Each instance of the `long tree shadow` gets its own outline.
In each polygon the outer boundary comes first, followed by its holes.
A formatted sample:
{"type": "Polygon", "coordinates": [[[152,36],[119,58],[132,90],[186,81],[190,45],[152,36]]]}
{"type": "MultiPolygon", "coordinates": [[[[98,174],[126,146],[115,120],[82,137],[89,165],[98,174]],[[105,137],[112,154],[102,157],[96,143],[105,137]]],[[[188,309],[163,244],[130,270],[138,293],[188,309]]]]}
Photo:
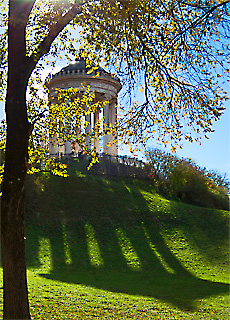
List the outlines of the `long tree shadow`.
{"type": "MultiPolygon", "coordinates": [[[[162,235],[162,227],[149,209],[146,201],[132,180],[118,185],[115,180],[108,181],[98,178],[94,182],[92,189],[84,197],[84,186],[89,186],[91,177],[85,177],[84,184],[81,184],[81,192],[76,193],[73,189],[69,191],[69,196],[64,193],[65,187],[69,187],[68,180],[63,180],[61,184],[52,184],[52,180],[47,182],[46,189],[55,191],[55,206],[52,192],[39,195],[40,199],[37,204],[39,213],[32,219],[27,220],[27,234],[28,244],[27,249],[28,265],[32,267],[38,267],[41,262],[41,256],[39,259],[39,239],[48,239],[50,248],[51,270],[43,276],[47,278],[72,283],[86,285],[115,292],[121,292],[135,295],[150,296],[164,301],[186,310],[196,310],[198,299],[229,292],[229,286],[224,283],[213,282],[200,279],[187,270],[171,251],[167,245],[162,235]],[[100,201],[100,209],[96,211],[97,201],[100,201]],[[76,207],[76,214],[70,212],[76,207]],[[97,187],[101,192],[97,194],[97,187]],[[45,195],[45,201],[42,200],[45,195]]],[[[73,179],[73,186],[77,184],[79,180],[73,179]]]]}

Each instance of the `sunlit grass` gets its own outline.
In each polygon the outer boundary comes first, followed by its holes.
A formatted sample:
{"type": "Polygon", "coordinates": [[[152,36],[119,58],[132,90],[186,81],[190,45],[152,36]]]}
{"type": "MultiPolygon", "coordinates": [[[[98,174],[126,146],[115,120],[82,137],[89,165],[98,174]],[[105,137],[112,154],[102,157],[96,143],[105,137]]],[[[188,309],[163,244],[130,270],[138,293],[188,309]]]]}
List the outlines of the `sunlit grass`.
{"type": "Polygon", "coordinates": [[[29,270],[28,275],[29,282],[31,314],[33,320],[42,319],[74,320],[97,319],[115,319],[119,320],[128,319],[147,319],[145,320],[154,319],[158,320],[163,319],[177,319],[199,319],[199,317],[193,318],[177,309],[168,306],[160,300],[154,298],[118,293],[113,293],[106,290],[97,289],[92,287],[78,284],[70,284],[57,281],[53,281],[36,276],[29,270]]]}
{"type": "Polygon", "coordinates": [[[78,171],[75,172],[75,173],[77,177],[82,178],[86,177],[86,175],[78,171]]]}
{"type": "MultiPolygon", "coordinates": [[[[212,297],[199,301],[199,309],[193,312],[189,312],[183,311],[175,307],[169,305],[160,299],[152,297],[145,297],[138,295],[133,295],[121,293],[114,293],[107,290],[103,290],[79,284],[70,284],[59,281],[55,281],[41,277],[29,269],[28,274],[29,294],[30,308],[32,320],[44,319],[51,320],[55,319],[62,320],[109,319],[124,320],[122,319],[169,320],[227,320],[229,315],[228,308],[229,302],[226,298],[216,297],[212,297]]],[[[0,285],[2,288],[2,269],[0,269],[0,285]]],[[[0,290],[0,305],[2,305],[2,290],[0,290]]],[[[2,318],[2,307],[0,310],[0,318],[2,318]]]]}
{"type": "Polygon", "coordinates": [[[49,272],[52,268],[52,255],[50,243],[50,240],[46,238],[40,238],[39,241],[39,250],[38,255],[40,262],[42,270],[43,269],[47,272],[49,272]]]}
{"type": "Polygon", "coordinates": [[[132,270],[137,271],[141,270],[141,263],[137,254],[132,244],[121,228],[117,228],[116,231],[116,233],[121,250],[126,260],[127,264],[132,270]]]}
{"type": "Polygon", "coordinates": [[[163,257],[157,250],[153,243],[152,242],[148,233],[145,227],[143,222],[142,221],[142,226],[146,237],[148,242],[149,246],[154,253],[164,269],[170,273],[175,273],[173,269],[169,266],[163,257]]]}
{"type": "Polygon", "coordinates": [[[103,266],[104,263],[100,253],[100,249],[98,243],[96,239],[94,230],[91,224],[85,224],[85,229],[87,241],[88,252],[91,264],[98,267],[103,266]]]}
{"type": "MultiPolygon", "coordinates": [[[[217,263],[213,261],[212,263],[199,252],[192,244],[188,239],[185,234],[182,230],[175,230],[172,232],[168,232],[164,234],[165,241],[169,248],[172,252],[191,273],[201,278],[213,281],[217,281],[229,283],[230,279],[230,274],[227,270],[229,266],[227,261],[228,257],[228,250],[226,253],[226,257],[225,261],[219,260],[217,263]]],[[[221,248],[213,248],[214,254],[218,255],[218,251],[223,249],[221,248]]]]}
{"type": "Polygon", "coordinates": [[[126,185],[125,186],[126,190],[130,193],[131,193],[131,189],[126,185]]]}
{"type": "Polygon", "coordinates": [[[72,262],[71,256],[70,249],[69,245],[66,231],[66,227],[64,223],[62,226],[63,230],[63,242],[64,246],[65,260],[66,264],[71,264],[72,262]]]}

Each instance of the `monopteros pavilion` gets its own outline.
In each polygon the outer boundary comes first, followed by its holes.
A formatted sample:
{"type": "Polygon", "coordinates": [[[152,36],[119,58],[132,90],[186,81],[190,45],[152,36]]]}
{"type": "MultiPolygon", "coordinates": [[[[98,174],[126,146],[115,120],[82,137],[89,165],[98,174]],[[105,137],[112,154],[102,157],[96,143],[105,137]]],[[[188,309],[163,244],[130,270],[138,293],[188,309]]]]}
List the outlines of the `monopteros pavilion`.
{"type": "MultiPolygon", "coordinates": [[[[92,69],[92,66],[87,66],[85,59],[81,58],[74,63],[63,68],[56,74],[52,75],[51,79],[47,84],[49,91],[49,101],[52,103],[57,103],[57,94],[56,89],[83,88],[89,87],[92,92],[94,92],[94,101],[107,101],[103,108],[99,108],[91,114],[87,114],[85,117],[88,124],[85,130],[89,133],[102,116],[103,116],[104,125],[108,127],[113,127],[116,121],[117,111],[117,95],[121,88],[121,84],[118,78],[115,78],[101,67],[92,69]]],[[[66,155],[78,154],[80,150],[79,144],[69,142],[71,141],[66,141],[64,145],[58,143],[58,136],[56,134],[50,136],[49,149],[49,155],[58,157],[66,155]]],[[[117,157],[118,151],[117,142],[111,134],[107,134],[102,137],[104,142],[100,144],[99,139],[94,139],[93,144],[94,149],[98,154],[102,153],[117,157]]]]}

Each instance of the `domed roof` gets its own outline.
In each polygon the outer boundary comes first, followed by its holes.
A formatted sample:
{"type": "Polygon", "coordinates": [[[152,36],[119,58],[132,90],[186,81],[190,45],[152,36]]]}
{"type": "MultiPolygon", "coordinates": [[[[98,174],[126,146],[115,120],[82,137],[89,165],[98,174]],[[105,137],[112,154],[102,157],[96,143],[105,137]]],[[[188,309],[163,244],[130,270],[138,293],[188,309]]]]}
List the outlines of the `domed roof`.
{"type": "MultiPolygon", "coordinates": [[[[85,59],[81,57],[81,58],[75,61],[75,63],[73,63],[61,69],[60,72],[71,71],[82,71],[84,70],[86,74],[92,67],[95,67],[94,63],[89,66],[86,65],[86,61],[85,59]]],[[[99,67],[94,71],[105,71],[103,72],[107,73],[103,68],[99,67]]]]}
{"type": "Polygon", "coordinates": [[[54,86],[61,82],[71,79],[71,81],[90,81],[92,86],[92,83],[100,81],[103,83],[107,82],[106,83],[116,87],[117,92],[119,92],[121,88],[121,84],[119,78],[115,76],[115,77],[106,71],[101,67],[97,66],[93,63],[89,64],[83,57],[79,57],[75,62],[68,65],[64,67],[57,73],[52,75],[48,82],[48,87],[54,86]]]}

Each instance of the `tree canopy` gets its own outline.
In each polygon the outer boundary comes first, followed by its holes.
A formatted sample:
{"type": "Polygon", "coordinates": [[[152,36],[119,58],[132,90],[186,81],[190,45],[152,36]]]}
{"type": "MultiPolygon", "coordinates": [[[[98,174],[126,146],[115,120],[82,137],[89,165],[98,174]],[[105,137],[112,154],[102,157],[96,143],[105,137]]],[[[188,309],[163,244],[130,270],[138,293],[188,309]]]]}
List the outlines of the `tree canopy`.
{"type": "MultiPolygon", "coordinates": [[[[69,62],[78,54],[79,42],[84,50],[84,55],[88,62],[102,64],[113,74],[121,78],[123,88],[122,111],[118,125],[118,133],[122,142],[127,143],[133,142],[145,143],[151,136],[165,144],[169,143],[173,146],[180,145],[183,140],[198,141],[212,131],[213,121],[218,120],[225,109],[223,105],[228,98],[223,86],[229,76],[229,1],[167,1],[145,0],[131,1],[127,0],[117,1],[83,1],[76,12],[72,1],[35,1],[26,24],[26,55],[37,62],[36,67],[38,71],[47,65],[53,65],[57,59],[64,56],[69,62]],[[80,27],[81,36],[72,30],[80,27]],[[65,27],[64,19],[69,19],[69,25],[65,27]],[[54,41],[54,33],[58,34],[54,41]]],[[[2,34],[2,71],[7,73],[6,33],[2,34]]],[[[33,110],[33,105],[32,118],[38,119],[33,110]]],[[[37,115],[41,114],[38,109],[37,115]]]]}
{"type": "Polygon", "coordinates": [[[229,1],[144,1],[103,1],[100,6],[91,5],[88,10],[88,17],[82,21],[83,30],[84,47],[90,57],[100,60],[105,62],[112,72],[121,77],[126,88],[126,95],[128,99],[138,89],[143,92],[143,103],[138,103],[133,98],[120,123],[120,128],[126,132],[126,138],[131,141],[143,141],[153,135],[164,143],[170,142],[174,144],[179,143],[184,139],[191,141],[198,141],[203,135],[207,137],[208,133],[212,131],[213,121],[219,119],[224,109],[223,102],[227,100],[227,95],[222,86],[229,76],[229,1]],[[96,11],[92,16],[90,10],[96,11]]]}
{"type": "MultiPolygon", "coordinates": [[[[69,61],[76,57],[79,42],[88,62],[100,63],[113,74],[120,77],[124,88],[124,113],[117,125],[119,138],[124,142],[134,142],[145,143],[149,137],[156,133],[159,140],[163,142],[180,142],[183,138],[191,141],[198,140],[202,134],[207,135],[212,129],[212,123],[220,117],[223,111],[223,102],[228,98],[221,85],[229,74],[229,0],[96,0],[36,0],[0,0],[0,71],[1,99],[5,101],[6,122],[1,129],[1,133],[7,132],[0,145],[5,146],[5,163],[2,190],[1,213],[1,239],[4,285],[4,319],[30,319],[27,294],[24,231],[24,217],[25,177],[28,170],[28,147],[39,147],[42,154],[42,140],[49,132],[49,127],[43,116],[49,113],[36,88],[40,89],[40,81],[41,70],[47,64],[53,65],[58,58],[64,54],[69,61]],[[142,91],[144,101],[139,104],[135,98],[136,89],[142,91]],[[72,32],[76,28],[81,28],[81,38],[72,32]]],[[[63,108],[54,112],[63,113],[63,108]]]]}

